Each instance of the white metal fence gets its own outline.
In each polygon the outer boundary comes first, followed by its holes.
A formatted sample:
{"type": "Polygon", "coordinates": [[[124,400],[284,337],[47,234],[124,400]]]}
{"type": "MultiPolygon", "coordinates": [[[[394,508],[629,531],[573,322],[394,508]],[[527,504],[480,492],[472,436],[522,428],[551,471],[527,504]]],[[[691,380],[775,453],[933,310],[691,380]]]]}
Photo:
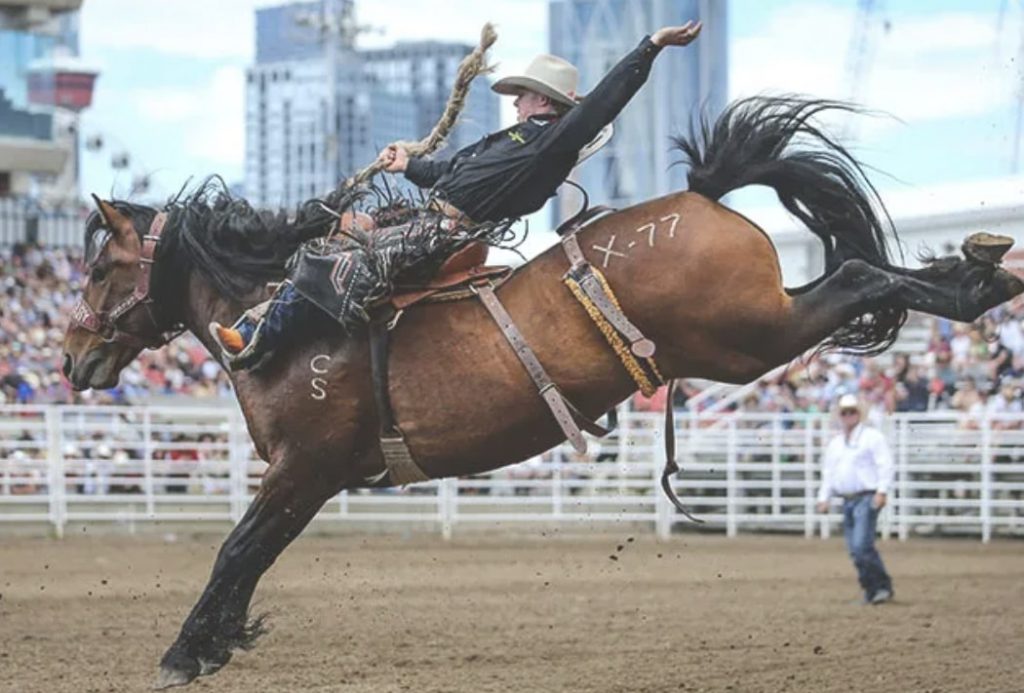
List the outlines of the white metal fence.
{"type": "Polygon", "coordinates": [[[85,227],[85,213],[78,208],[62,209],[42,208],[26,198],[0,198],[0,247],[10,246],[20,243],[37,243],[47,247],[81,246],[85,227]]]}
{"type": "MultiPolygon", "coordinates": [[[[232,408],[0,406],[0,523],[49,524],[59,536],[72,523],[118,522],[130,526],[152,522],[236,522],[252,499],[266,465],[256,458],[240,414],[232,408]]],[[[682,520],[662,495],[658,483],[663,462],[661,416],[624,412],[616,433],[604,441],[594,441],[586,458],[562,447],[519,465],[472,478],[448,479],[395,490],[348,492],[331,500],[317,518],[319,522],[420,523],[450,533],[454,526],[485,523],[646,523],[664,537],[682,520]]],[[[828,535],[839,520],[838,514],[822,516],[814,514],[820,454],[833,429],[827,416],[816,414],[745,414],[711,418],[681,414],[676,421],[684,471],[674,483],[682,500],[711,527],[732,535],[745,530],[779,530],[828,535]]],[[[897,483],[881,522],[882,534],[905,538],[914,532],[962,532],[988,539],[996,533],[1024,533],[1024,416],[991,416],[965,425],[950,415],[895,415],[883,425],[897,460],[897,483]]]]}

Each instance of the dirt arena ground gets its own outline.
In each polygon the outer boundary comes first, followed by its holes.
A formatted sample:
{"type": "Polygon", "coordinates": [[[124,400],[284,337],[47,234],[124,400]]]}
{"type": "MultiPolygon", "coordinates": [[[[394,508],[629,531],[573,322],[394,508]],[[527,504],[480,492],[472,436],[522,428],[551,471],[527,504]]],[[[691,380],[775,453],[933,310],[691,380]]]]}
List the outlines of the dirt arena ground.
{"type": "MultiPolygon", "coordinates": [[[[222,672],[191,686],[200,691],[484,692],[565,691],[1021,691],[1024,685],[1024,543],[921,539],[881,545],[896,582],[897,602],[883,607],[858,607],[854,579],[840,542],[787,537],[684,536],[659,544],[649,536],[622,534],[571,538],[539,532],[510,539],[466,535],[448,543],[432,536],[313,537],[300,539],[267,575],[257,595],[257,607],[272,612],[271,631],[254,651],[239,653],[222,672]]],[[[0,541],[0,691],[23,693],[143,691],[151,684],[158,661],[207,576],[220,537],[75,537],[63,541],[7,538],[0,541]]]]}

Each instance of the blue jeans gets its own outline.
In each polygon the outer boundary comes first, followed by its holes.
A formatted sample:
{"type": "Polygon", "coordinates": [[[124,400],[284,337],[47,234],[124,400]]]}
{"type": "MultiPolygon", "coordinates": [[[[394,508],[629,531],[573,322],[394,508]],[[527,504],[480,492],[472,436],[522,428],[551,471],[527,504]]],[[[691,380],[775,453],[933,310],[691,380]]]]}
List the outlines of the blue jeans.
{"type": "Polygon", "coordinates": [[[286,334],[293,331],[295,325],[299,325],[316,318],[316,307],[296,290],[293,284],[289,281],[282,284],[279,290],[274,294],[271,304],[264,317],[264,324],[262,328],[263,351],[275,349],[280,343],[287,340],[286,334]]]}
{"type": "Polygon", "coordinates": [[[277,348],[288,341],[296,325],[301,325],[316,319],[316,307],[299,293],[291,282],[284,282],[274,294],[267,310],[261,320],[256,320],[247,312],[235,325],[247,345],[252,342],[258,329],[260,333],[258,341],[247,356],[238,358],[232,365],[232,370],[244,370],[256,367],[266,359],[270,357],[277,348]]]}
{"type": "Polygon", "coordinates": [[[875,547],[876,525],[879,511],[872,506],[873,494],[868,493],[845,500],[843,506],[845,540],[851,558],[857,571],[860,585],[864,591],[865,596],[868,600],[881,589],[892,591],[892,583],[879,554],[875,547]]]}

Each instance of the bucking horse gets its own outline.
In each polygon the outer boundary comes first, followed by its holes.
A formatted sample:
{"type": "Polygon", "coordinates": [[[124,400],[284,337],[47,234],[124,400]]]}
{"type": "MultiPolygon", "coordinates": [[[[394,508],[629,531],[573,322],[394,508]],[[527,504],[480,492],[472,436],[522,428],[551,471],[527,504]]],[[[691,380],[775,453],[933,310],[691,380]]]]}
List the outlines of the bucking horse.
{"type": "MultiPolygon", "coordinates": [[[[818,126],[822,112],[849,108],[846,104],[796,97],[757,97],[739,101],[675,142],[689,163],[688,189],[606,215],[577,231],[578,248],[614,291],[621,311],[657,348],[651,359],[664,379],[696,377],[736,383],[748,382],[817,346],[874,354],[892,344],[911,309],[965,323],[1024,291],[1024,283],[998,265],[1011,240],[979,233],[963,242],[963,256],[933,257],[916,270],[897,266],[890,258],[895,237],[883,205],[855,158],[818,126]],[[783,206],[823,242],[824,275],[803,287],[784,288],[776,250],[766,232],[717,200],[752,183],[772,188],[783,206]]],[[[236,648],[249,648],[264,629],[262,619],[250,617],[250,602],[261,576],[329,499],[345,489],[390,484],[382,451],[366,333],[347,334],[326,320],[299,328],[291,345],[261,369],[230,375],[257,452],[269,465],[255,499],[220,548],[207,585],[160,664],[159,686],[182,685],[224,667],[236,648]]],[[[283,279],[286,261],[304,241],[325,233],[332,219],[307,210],[291,218],[257,212],[242,200],[204,189],[174,198],[161,210],[124,201],[100,201],[85,230],[89,276],[65,339],[63,371],[75,389],[110,388],[143,348],[159,346],[181,329],[189,330],[217,357],[207,326],[212,321],[227,323],[266,297],[265,284],[283,279]]],[[[522,461],[559,443],[566,437],[486,307],[472,295],[462,300],[420,304],[405,310],[390,332],[390,405],[414,460],[429,479],[476,474],[522,461]]],[[[563,280],[571,262],[557,245],[514,271],[494,292],[553,383],[586,417],[598,417],[637,390],[637,383],[563,280]]]]}

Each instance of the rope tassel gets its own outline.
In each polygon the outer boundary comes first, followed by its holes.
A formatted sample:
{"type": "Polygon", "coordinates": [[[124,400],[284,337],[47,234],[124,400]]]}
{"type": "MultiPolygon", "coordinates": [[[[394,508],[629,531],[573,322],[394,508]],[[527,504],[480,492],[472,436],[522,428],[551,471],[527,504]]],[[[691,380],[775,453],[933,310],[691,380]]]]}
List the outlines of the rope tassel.
{"type": "MultiPolygon", "coordinates": [[[[476,77],[493,72],[495,68],[488,64],[486,53],[498,38],[494,26],[489,22],[482,27],[479,45],[460,63],[455,80],[444,111],[429,135],[420,141],[403,141],[394,143],[412,157],[420,157],[433,153],[444,143],[463,111],[471,83],[476,77]]],[[[362,184],[385,168],[385,164],[378,159],[360,171],[347,181],[347,186],[351,188],[362,184]]]]}

